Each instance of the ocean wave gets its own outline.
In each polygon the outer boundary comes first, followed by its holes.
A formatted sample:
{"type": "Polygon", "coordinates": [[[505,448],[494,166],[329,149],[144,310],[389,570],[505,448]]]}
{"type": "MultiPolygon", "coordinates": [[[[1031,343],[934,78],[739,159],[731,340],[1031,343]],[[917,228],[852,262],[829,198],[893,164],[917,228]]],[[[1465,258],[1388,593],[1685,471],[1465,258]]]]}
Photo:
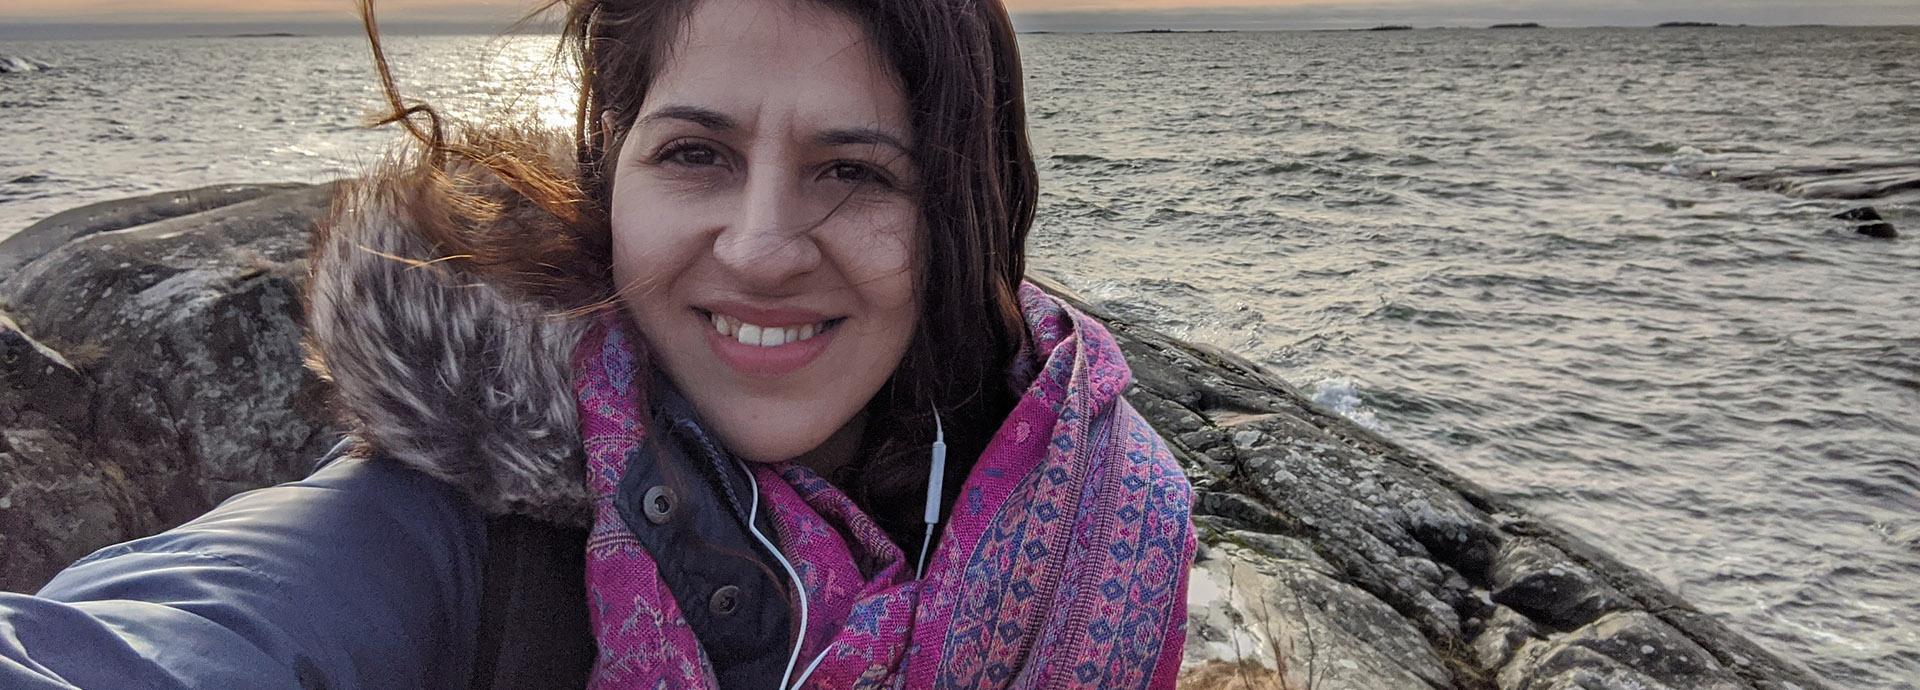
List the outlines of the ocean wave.
{"type": "Polygon", "coordinates": [[[31,58],[0,54],[0,74],[36,72],[53,68],[51,64],[31,58]]]}

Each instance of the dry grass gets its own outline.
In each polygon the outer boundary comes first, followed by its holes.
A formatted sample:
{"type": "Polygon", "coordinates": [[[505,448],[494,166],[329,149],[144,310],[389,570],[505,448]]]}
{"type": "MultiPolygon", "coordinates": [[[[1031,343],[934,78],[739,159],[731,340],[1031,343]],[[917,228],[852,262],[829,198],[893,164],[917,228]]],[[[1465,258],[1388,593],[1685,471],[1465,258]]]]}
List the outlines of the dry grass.
{"type": "Polygon", "coordinates": [[[1243,659],[1237,663],[1216,660],[1182,671],[1179,680],[1179,687],[1200,690],[1304,690],[1287,682],[1283,672],[1269,669],[1255,661],[1243,659]]]}
{"type": "Polygon", "coordinates": [[[76,344],[63,349],[55,348],[60,355],[65,358],[70,366],[83,373],[92,372],[98,364],[104,360],[108,353],[108,348],[100,342],[92,340],[76,344]]]}

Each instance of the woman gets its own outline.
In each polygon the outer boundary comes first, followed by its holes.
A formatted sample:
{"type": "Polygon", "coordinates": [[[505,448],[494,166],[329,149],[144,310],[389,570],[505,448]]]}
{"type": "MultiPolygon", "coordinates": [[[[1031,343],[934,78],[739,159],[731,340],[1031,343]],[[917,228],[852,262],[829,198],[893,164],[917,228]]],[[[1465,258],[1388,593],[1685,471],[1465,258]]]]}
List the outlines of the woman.
{"type": "Polygon", "coordinates": [[[346,191],[316,240],[308,309],[312,366],[332,382],[351,437],[306,481],[244,494],[180,529],[99,552],[57,576],[37,597],[0,597],[0,687],[911,687],[1173,687],[1183,648],[1185,579],[1194,548],[1187,483],[1158,437],[1121,397],[1129,372],[1102,326],[1020,280],[1035,194],[1013,30],[1000,5],[962,0],[585,0],[568,6],[567,36],[584,73],[579,128],[572,139],[510,130],[442,135],[436,119],[420,125],[387,84],[399,120],[427,146],[346,191]]]}

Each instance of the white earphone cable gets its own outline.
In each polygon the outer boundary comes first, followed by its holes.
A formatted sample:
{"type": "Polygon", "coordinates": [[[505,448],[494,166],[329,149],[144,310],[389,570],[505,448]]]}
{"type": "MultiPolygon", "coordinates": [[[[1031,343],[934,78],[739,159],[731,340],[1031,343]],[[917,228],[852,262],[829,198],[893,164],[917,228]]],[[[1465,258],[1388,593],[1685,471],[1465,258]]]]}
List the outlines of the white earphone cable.
{"type": "Polygon", "coordinates": [[[814,659],[800,676],[789,690],[798,690],[819,666],[824,659],[831,650],[834,645],[830,641],[826,648],[821,651],[814,659]]]}
{"type": "MultiPolygon", "coordinates": [[[[757,480],[749,466],[735,458],[750,481],[751,497],[748,524],[749,531],[777,560],[794,583],[800,606],[800,631],[779,687],[788,690],[797,690],[818,668],[832,648],[831,642],[810,663],[796,679],[792,675],[804,644],[809,616],[807,594],[797,571],[772,541],[757,529],[757,515],[759,492],[757,480]]],[[[924,513],[926,530],[915,571],[915,580],[923,578],[926,559],[940,515],[946,453],[943,428],[938,411],[935,407],[936,438],[933,444],[926,506],[924,513]]]]}
{"type": "Polygon", "coordinates": [[[749,480],[751,497],[748,524],[749,531],[778,561],[793,582],[799,603],[800,615],[799,633],[779,687],[790,688],[788,682],[791,678],[800,655],[808,624],[808,597],[803,583],[796,570],[775,545],[757,527],[757,511],[759,500],[759,491],[757,482],[751,469],[736,458],[749,480]]]}
{"type": "Polygon", "coordinates": [[[926,503],[923,519],[926,524],[925,535],[916,566],[915,579],[923,578],[926,558],[933,540],[935,529],[940,517],[947,446],[944,441],[944,430],[936,407],[933,411],[934,419],[936,423],[936,438],[932,446],[926,503]]]}

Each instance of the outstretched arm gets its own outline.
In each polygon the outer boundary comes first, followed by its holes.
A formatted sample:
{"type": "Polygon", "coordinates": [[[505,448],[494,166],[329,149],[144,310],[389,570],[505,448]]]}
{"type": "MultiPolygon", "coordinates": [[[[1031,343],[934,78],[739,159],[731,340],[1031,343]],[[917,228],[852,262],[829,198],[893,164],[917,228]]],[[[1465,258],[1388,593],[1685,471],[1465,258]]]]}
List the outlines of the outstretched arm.
{"type": "Polygon", "coordinates": [[[472,507],[439,482],[390,462],[345,458],[333,461],[305,480],[237,495],[200,518],[169,532],[103,549],[56,575],[36,596],[0,593],[0,688],[411,688],[464,687],[468,681],[479,602],[485,522],[472,507]]]}

